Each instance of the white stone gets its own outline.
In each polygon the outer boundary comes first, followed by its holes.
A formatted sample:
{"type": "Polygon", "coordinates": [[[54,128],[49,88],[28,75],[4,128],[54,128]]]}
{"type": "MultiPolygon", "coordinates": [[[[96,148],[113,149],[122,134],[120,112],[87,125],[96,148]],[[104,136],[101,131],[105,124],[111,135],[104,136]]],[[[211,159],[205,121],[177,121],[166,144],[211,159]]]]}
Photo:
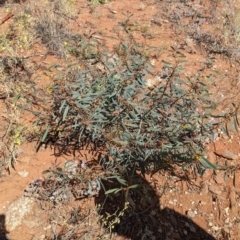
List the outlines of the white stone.
{"type": "Polygon", "coordinates": [[[26,177],[29,175],[29,171],[28,173],[25,169],[24,171],[19,171],[18,173],[20,176],[25,178],[26,177]]]}

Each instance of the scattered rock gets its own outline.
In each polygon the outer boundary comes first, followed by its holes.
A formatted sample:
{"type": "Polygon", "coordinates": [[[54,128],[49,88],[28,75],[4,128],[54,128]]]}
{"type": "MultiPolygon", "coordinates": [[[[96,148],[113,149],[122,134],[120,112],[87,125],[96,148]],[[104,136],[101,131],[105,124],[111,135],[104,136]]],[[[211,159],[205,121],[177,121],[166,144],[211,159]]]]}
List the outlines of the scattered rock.
{"type": "Polygon", "coordinates": [[[175,232],[173,232],[171,236],[173,239],[181,239],[181,237],[179,233],[175,232]]]}
{"type": "Polygon", "coordinates": [[[192,226],[190,226],[190,231],[194,233],[196,232],[196,228],[192,226]]]}
{"type": "Polygon", "coordinates": [[[28,172],[24,170],[25,171],[19,171],[18,174],[22,177],[27,177],[29,174],[29,172],[28,172]]]}
{"type": "Polygon", "coordinates": [[[14,201],[10,204],[6,213],[6,228],[8,231],[12,231],[22,224],[23,219],[27,214],[31,212],[33,207],[34,201],[33,199],[24,197],[22,196],[14,201]]]}
{"type": "Polygon", "coordinates": [[[211,184],[208,188],[210,192],[211,192],[215,194],[220,195],[222,192],[222,190],[220,186],[216,184],[211,184]]]}
{"type": "Polygon", "coordinates": [[[46,230],[44,231],[51,229],[52,226],[50,224],[42,229],[46,230]]]}
{"type": "Polygon", "coordinates": [[[172,215],[170,215],[170,220],[173,225],[176,226],[178,225],[176,218],[172,215]]]}
{"type": "Polygon", "coordinates": [[[221,184],[225,184],[224,177],[224,173],[225,172],[221,171],[217,173],[214,177],[216,183],[221,184]]]}
{"type": "Polygon", "coordinates": [[[214,231],[218,231],[219,229],[219,227],[217,226],[213,226],[212,229],[214,231]]]}
{"type": "Polygon", "coordinates": [[[191,218],[194,218],[195,217],[195,213],[191,210],[188,210],[187,212],[187,216],[191,218]]]}
{"type": "Polygon", "coordinates": [[[228,150],[216,150],[215,153],[217,155],[225,158],[231,160],[237,160],[239,158],[237,154],[235,154],[228,150]]]}
{"type": "Polygon", "coordinates": [[[230,220],[231,219],[227,218],[225,220],[225,224],[228,224],[230,220]]]}
{"type": "Polygon", "coordinates": [[[155,210],[153,210],[150,212],[151,216],[155,216],[157,213],[157,211],[155,210]]]}
{"type": "Polygon", "coordinates": [[[102,63],[98,62],[95,66],[97,69],[103,72],[104,72],[105,68],[105,67],[102,63]]]}
{"type": "Polygon", "coordinates": [[[201,193],[204,194],[208,194],[208,182],[207,181],[203,181],[200,183],[201,189],[201,193]]]}
{"type": "Polygon", "coordinates": [[[224,210],[227,216],[228,214],[229,216],[229,207],[226,207],[224,210]]]}

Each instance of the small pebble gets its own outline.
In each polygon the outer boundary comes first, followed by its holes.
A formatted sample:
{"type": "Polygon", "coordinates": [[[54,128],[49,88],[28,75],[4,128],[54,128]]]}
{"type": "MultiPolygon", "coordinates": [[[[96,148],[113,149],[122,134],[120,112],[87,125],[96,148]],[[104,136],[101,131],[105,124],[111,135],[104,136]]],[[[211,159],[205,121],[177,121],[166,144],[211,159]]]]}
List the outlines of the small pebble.
{"type": "Polygon", "coordinates": [[[214,226],[211,228],[215,231],[218,231],[219,229],[219,227],[218,226],[214,226]]]}
{"type": "Polygon", "coordinates": [[[229,223],[229,219],[228,217],[225,221],[226,224],[229,223]]]}
{"type": "Polygon", "coordinates": [[[226,214],[228,215],[229,213],[229,207],[228,207],[224,209],[226,214]]]}
{"type": "Polygon", "coordinates": [[[187,212],[187,216],[191,218],[194,218],[195,216],[194,212],[192,210],[188,210],[187,212]]]}
{"type": "Polygon", "coordinates": [[[196,228],[192,226],[190,226],[190,231],[195,233],[196,232],[196,228]]]}
{"type": "Polygon", "coordinates": [[[53,226],[49,225],[48,226],[43,228],[44,230],[48,230],[52,228],[51,227],[53,226]]]}
{"type": "Polygon", "coordinates": [[[190,226],[188,222],[185,222],[185,226],[188,227],[190,226]]]}
{"type": "Polygon", "coordinates": [[[176,226],[178,225],[178,223],[176,219],[173,215],[170,215],[170,220],[173,225],[176,226]]]}
{"type": "Polygon", "coordinates": [[[22,177],[24,178],[28,176],[29,174],[29,172],[28,172],[24,170],[25,171],[19,171],[18,174],[22,177]]]}
{"type": "Polygon", "coordinates": [[[190,228],[191,233],[192,232],[196,232],[196,228],[192,226],[190,228]]]}

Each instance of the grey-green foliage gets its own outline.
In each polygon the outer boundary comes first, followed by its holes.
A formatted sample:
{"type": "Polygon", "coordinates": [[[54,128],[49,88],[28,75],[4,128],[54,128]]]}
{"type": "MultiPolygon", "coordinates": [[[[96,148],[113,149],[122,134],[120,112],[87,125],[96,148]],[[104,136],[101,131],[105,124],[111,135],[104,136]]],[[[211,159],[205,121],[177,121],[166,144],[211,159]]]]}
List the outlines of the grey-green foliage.
{"type": "Polygon", "coordinates": [[[145,83],[151,70],[146,58],[139,52],[131,48],[124,57],[112,56],[108,54],[102,55],[97,64],[104,66],[104,71],[95,65],[88,70],[76,72],[70,78],[64,86],[60,85],[55,86],[52,115],[48,123],[49,125],[42,138],[42,142],[53,141],[59,151],[64,152],[82,147],[87,144],[94,146],[95,150],[103,149],[106,154],[102,155],[101,163],[109,169],[113,169],[117,166],[121,166],[125,169],[134,168],[140,169],[144,173],[148,171],[156,171],[167,166],[172,163],[191,163],[199,159],[205,167],[212,166],[207,160],[203,158],[204,142],[211,137],[213,127],[204,108],[211,108],[207,87],[201,81],[180,78],[184,73],[183,63],[171,64],[163,61],[164,65],[161,80],[151,87],[147,87],[145,83]]]}

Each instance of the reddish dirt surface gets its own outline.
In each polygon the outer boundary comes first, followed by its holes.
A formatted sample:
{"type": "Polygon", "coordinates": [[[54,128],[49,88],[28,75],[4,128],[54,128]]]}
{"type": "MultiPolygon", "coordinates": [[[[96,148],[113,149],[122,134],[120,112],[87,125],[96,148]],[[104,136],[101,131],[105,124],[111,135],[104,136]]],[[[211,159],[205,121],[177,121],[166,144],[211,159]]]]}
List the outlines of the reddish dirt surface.
{"type": "MultiPolygon", "coordinates": [[[[117,1],[94,7],[89,7],[89,2],[81,0],[75,2],[80,12],[77,18],[71,22],[71,29],[88,37],[92,37],[111,50],[121,41],[125,40],[127,34],[117,23],[126,21],[126,29],[132,34],[132,38],[146,47],[146,54],[154,61],[156,73],[161,66],[162,59],[169,61],[174,60],[173,54],[179,51],[186,56],[185,75],[190,76],[200,70],[203,82],[209,86],[209,90],[213,95],[213,100],[220,105],[214,110],[218,113],[227,111],[232,107],[232,103],[239,103],[239,75],[237,63],[226,62],[220,55],[214,56],[214,61],[208,66],[209,56],[199,49],[194,40],[182,30],[177,28],[162,12],[163,1],[141,1],[137,0],[117,1]],[[221,74],[218,79],[213,77],[213,81],[208,81],[208,76],[215,76],[210,70],[218,70],[221,74]],[[149,46],[157,48],[149,51],[149,46]]],[[[159,198],[158,205],[161,210],[168,209],[176,211],[175,215],[169,213],[164,215],[168,224],[163,228],[164,224],[159,224],[159,237],[142,239],[161,239],[163,232],[170,232],[169,239],[194,239],[195,230],[190,228],[185,221],[183,225],[186,229],[179,230],[177,225],[182,225],[175,223],[179,216],[184,216],[192,219],[194,226],[198,226],[217,240],[236,240],[240,238],[240,220],[239,215],[240,207],[239,203],[240,195],[240,170],[236,167],[239,163],[240,135],[234,132],[230,138],[220,133],[215,142],[206,147],[209,159],[212,163],[216,163],[227,166],[231,169],[236,168],[235,173],[227,171],[224,178],[225,171],[219,171],[206,170],[202,177],[195,176],[189,168],[188,180],[182,170],[176,167],[172,173],[162,171],[151,176],[147,176],[147,180],[159,198]],[[181,234],[186,235],[182,238],[181,234]]],[[[5,214],[11,202],[23,195],[24,190],[31,181],[40,177],[42,172],[52,166],[54,162],[60,163],[76,157],[70,156],[64,156],[56,158],[50,148],[39,150],[36,154],[36,142],[21,145],[22,152],[19,156],[15,165],[15,169],[11,169],[10,175],[6,175],[0,178],[0,215],[5,214]],[[29,173],[27,177],[22,177],[18,174],[23,170],[29,173]]],[[[26,239],[48,239],[40,237],[53,233],[48,221],[48,216],[43,210],[38,226],[30,228],[23,224],[7,235],[13,240],[26,239]]],[[[41,67],[49,67],[53,63],[59,63],[64,70],[69,62],[52,55],[48,55],[45,59],[41,56],[32,58],[33,63],[41,67]]],[[[39,67],[34,74],[37,78],[37,86],[45,89],[48,84],[53,84],[53,73],[46,73],[39,67]]],[[[46,54],[46,49],[36,43],[26,52],[22,51],[21,55],[46,54]]],[[[93,214],[90,218],[93,223],[81,228],[82,232],[100,231],[93,214]]],[[[84,209],[96,209],[93,199],[81,200],[77,205],[84,209]]],[[[100,234],[95,232],[80,239],[110,239],[108,234],[105,238],[96,238],[100,234]]],[[[91,156],[86,150],[77,160],[87,159],[91,160],[91,156]]],[[[1,26],[0,33],[11,23],[15,19],[11,19],[1,26]]],[[[113,234],[112,239],[131,239],[126,236],[117,236],[113,234]]],[[[34,211],[27,221],[36,221],[36,217],[34,211]]],[[[208,1],[202,1],[202,8],[207,11],[208,1]]],[[[27,115],[23,117],[30,128],[32,126],[28,121],[31,117],[27,115]]],[[[0,7],[1,16],[4,20],[5,7],[0,7]]],[[[202,28],[211,31],[212,27],[205,23],[202,28]]],[[[0,99],[0,110],[4,103],[0,99]]],[[[0,52],[0,56],[4,56],[4,52],[0,52]]],[[[41,207],[36,205],[36,209],[41,207]]]]}

